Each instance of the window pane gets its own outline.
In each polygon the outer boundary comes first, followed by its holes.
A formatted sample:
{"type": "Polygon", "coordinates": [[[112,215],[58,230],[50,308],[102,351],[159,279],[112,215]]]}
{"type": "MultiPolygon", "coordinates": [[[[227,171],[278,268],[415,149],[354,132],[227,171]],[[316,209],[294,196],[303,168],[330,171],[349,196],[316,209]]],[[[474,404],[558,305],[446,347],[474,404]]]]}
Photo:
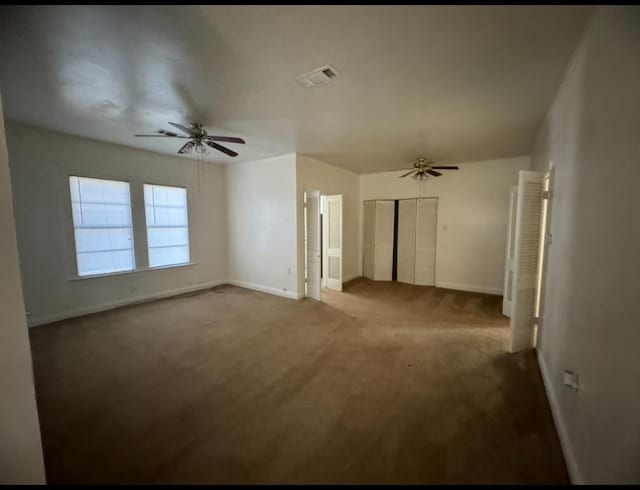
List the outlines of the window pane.
{"type": "Polygon", "coordinates": [[[125,271],[133,270],[134,266],[132,250],[126,251],[115,251],[79,253],[77,253],[78,263],[78,268],[82,271],[81,276],[88,275],[104,274],[125,271]]]}
{"type": "Polygon", "coordinates": [[[148,239],[152,242],[154,247],[175,246],[188,246],[189,242],[188,231],[187,227],[177,227],[179,228],[172,227],[168,228],[164,227],[150,227],[148,230],[148,239]]]}
{"type": "Polygon", "coordinates": [[[151,248],[149,250],[149,261],[151,267],[155,267],[188,263],[189,261],[189,249],[187,245],[182,247],[151,248]]]}
{"type": "Polygon", "coordinates": [[[80,276],[111,273],[135,269],[129,183],[125,182],[70,176],[70,189],[78,270],[80,276]]]}
{"type": "Polygon", "coordinates": [[[144,189],[149,263],[150,267],[154,267],[183,264],[190,262],[188,218],[187,192],[185,188],[145,184],[144,189]]]}
{"type": "Polygon", "coordinates": [[[113,250],[130,250],[132,241],[131,228],[79,228],[75,229],[76,247],[77,253],[85,252],[89,252],[113,250]]]}

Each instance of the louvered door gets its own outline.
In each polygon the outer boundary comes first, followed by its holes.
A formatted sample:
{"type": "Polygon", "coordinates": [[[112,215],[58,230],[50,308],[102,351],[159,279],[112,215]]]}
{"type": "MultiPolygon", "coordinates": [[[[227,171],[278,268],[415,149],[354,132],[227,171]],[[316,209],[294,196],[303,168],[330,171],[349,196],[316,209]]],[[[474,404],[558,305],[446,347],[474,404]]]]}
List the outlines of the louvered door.
{"type": "Polygon", "coordinates": [[[534,319],[540,235],[540,227],[542,207],[542,197],[544,174],[539,172],[520,171],[518,184],[514,243],[513,268],[513,287],[510,324],[511,332],[511,353],[534,347],[534,319]]]}

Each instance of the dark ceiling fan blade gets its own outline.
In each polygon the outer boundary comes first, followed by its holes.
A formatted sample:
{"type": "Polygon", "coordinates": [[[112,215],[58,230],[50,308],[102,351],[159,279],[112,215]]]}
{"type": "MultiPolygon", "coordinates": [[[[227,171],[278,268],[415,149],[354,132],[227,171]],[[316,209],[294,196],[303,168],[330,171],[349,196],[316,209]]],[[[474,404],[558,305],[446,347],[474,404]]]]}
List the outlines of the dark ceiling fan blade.
{"type": "Polygon", "coordinates": [[[453,170],[457,170],[460,168],[457,166],[432,166],[431,169],[444,170],[449,170],[449,169],[453,170]]]}
{"type": "Polygon", "coordinates": [[[193,141],[189,141],[179,149],[177,153],[182,154],[188,153],[193,147],[195,145],[193,141]]]}
{"type": "Polygon", "coordinates": [[[209,136],[211,135],[203,137],[204,140],[217,141],[233,143],[243,144],[247,143],[243,139],[238,137],[216,136],[209,136]]]}
{"type": "Polygon", "coordinates": [[[169,124],[179,129],[184,132],[191,137],[192,133],[191,129],[186,127],[182,125],[177,123],[169,122],[169,124]]]}
{"type": "Polygon", "coordinates": [[[209,146],[230,156],[233,157],[237,156],[239,154],[234,151],[216,143],[212,141],[206,141],[205,143],[209,146]]]}
{"type": "Polygon", "coordinates": [[[442,173],[429,169],[425,171],[435,177],[441,176],[442,174],[442,173]]]}
{"type": "Polygon", "coordinates": [[[136,134],[133,136],[140,137],[166,137],[185,138],[189,138],[186,136],[179,135],[176,133],[164,130],[158,130],[157,133],[159,134],[136,134]]]}
{"type": "Polygon", "coordinates": [[[174,132],[165,130],[163,129],[161,129],[157,131],[159,134],[171,137],[176,137],[185,138],[185,136],[180,135],[174,132]]]}
{"type": "Polygon", "coordinates": [[[412,170],[398,177],[401,178],[405,177],[416,171],[416,169],[412,169],[412,170]]]}

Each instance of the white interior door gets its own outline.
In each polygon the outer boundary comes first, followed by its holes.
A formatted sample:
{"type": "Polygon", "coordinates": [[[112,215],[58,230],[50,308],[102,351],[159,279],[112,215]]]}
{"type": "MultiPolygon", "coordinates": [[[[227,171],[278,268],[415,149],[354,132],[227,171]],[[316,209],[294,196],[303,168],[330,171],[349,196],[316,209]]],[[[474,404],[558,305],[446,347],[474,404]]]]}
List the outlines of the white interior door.
{"type": "Polygon", "coordinates": [[[376,205],[375,201],[368,201],[364,203],[364,219],[363,242],[363,276],[370,279],[374,279],[375,257],[375,233],[376,211],[376,205]]]}
{"type": "Polygon", "coordinates": [[[374,279],[377,280],[391,281],[393,269],[393,248],[395,212],[395,201],[381,201],[376,201],[375,216],[374,271],[374,279]]]}
{"type": "Polygon", "coordinates": [[[326,197],[326,205],[323,213],[327,216],[325,221],[326,225],[323,231],[326,238],[327,276],[327,288],[338,291],[342,291],[342,272],[343,268],[342,251],[342,223],[343,195],[330,195],[326,197]]]}
{"type": "Polygon", "coordinates": [[[416,241],[416,227],[417,199],[403,199],[399,201],[398,217],[397,260],[397,281],[411,284],[415,284],[415,263],[416,241]]]}
{"type": "Polygon", "coordinates": [[[321,295],[320,247],[320,192],[316,190],[305,192],[305,218],[306,242],[305,246],[306,250],[306,296],[320,301],[321,295]]]}
{"type": "Polygon", "coordinates": [[[437,198],[423,198],[417,199],[416,208],[415,270],[415,284],[420,285],[434,285],[435,281],[435,264],[436,244],[437,222],[437,198]]]}
{"type": "Polygon", "coordinates": [[[511,342],[510,351],[515,352],[534,347],[534,322],[537,280],[543,183],[544,174],[540,172],[520,171],[518,183],[515,228],[513,268],[513,290],[510,327],[511,331],[511,342]]]}
{"type": "Polygon", "coordinates": [[[502,311],[505,316],[510,317],[512,308],[513,286],[513,273],[515,242],[515,231],[517,196],[517,186],[512,186],[510,190],[508,226],[506,249],[505,270],[503,298],[503,306],[502,311]]]}

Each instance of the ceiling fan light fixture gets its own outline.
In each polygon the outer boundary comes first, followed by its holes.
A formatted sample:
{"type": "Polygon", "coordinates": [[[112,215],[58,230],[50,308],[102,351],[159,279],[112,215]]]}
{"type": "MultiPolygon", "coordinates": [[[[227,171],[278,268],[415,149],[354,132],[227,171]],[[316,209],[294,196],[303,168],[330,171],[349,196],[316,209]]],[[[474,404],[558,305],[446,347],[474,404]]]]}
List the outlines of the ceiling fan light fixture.
{"type": "Polygon", "coordinates": [[[183,134],[180,134],[162,129],[157,130],[155,134],[136,134],[135,137],[164,137],[185,139],[189,140],[176,152],[179,154],[192,154],[194,147],[197,154],[204,155],[209,153],[208,146],[231,157],[237,157],[238,153],[216,142],[218,141],[228,143],[242,144],[246,143],[244,139],[238,137],[209,135],[201,123],[195,122],[191,122],[188,127],[178,123],[169,122],[169,124],[180,130],[183,134]]]}
{"type": "Polygon", "coordinates": [[[457,170],[460,168],[456,166],[433,166],[434,162],[423,157],[421,157],[416,159],[413,168],[404,174],[399,176],[399,178],[404,178],[410,175],[414,178],[421,180],[428,178],[428,174],[436,178],[444,174],[437,170],[457,170]]]}

